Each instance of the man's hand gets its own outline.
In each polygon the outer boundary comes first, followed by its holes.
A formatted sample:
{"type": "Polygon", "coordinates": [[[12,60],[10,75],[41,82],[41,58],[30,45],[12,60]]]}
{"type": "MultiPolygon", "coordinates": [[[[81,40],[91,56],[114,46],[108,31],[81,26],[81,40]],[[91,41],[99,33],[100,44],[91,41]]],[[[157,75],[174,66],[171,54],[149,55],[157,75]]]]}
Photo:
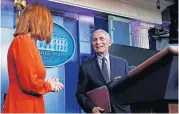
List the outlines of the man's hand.
{"type": "Polygon", "coordinates": [[[95,107],[92,109],[92,113],[100,113],[104,111],[105,110],[99,107],[95,107]]]}

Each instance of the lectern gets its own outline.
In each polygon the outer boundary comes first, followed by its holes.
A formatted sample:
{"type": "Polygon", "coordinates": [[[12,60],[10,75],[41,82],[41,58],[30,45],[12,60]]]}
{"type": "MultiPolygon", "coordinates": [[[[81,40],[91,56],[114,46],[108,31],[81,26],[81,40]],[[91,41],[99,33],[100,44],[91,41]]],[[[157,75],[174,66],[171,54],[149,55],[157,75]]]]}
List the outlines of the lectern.
{"type": "Polygon", "coordinates": [[[156,54],[145,61],[134,69],[130,71],[127,75],[122,77],[122,78],[115,80],[109,84],[109,88],[110,94],[114,94],[112,95],[117,99],[119,104],[123,105],[126,104],[130,104],[131,106],[131,111],[137,113],[142,112],[140,113],[152,112],[159,113],[178,112],[178,46],[173,46],[165,49],[156,54]]]}

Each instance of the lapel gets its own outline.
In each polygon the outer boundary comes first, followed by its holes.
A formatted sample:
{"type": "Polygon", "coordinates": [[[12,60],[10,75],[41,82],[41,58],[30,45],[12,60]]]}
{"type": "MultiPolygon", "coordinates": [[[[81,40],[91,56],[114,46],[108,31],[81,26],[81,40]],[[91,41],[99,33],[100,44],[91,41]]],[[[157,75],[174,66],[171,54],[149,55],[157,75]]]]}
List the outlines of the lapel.
{"type": "Polygon", "coordinates": [[[110,72],[111,76],[110,80],[113,80],[116,76],[116,71],[115,67],[116,65],[114,57],[110,55],[109,57],[110,59],[110,72]]]}
{"type": "Polygon", "coordinates": [[[96,73],[96,74],[100,74],[98,76],[101,81],[105,84],[106,84],[106,82],[103,76],[103,74],[98,63],[97,56],[95,56],[94,59],[94,61],[92,65],[96,73]]]}

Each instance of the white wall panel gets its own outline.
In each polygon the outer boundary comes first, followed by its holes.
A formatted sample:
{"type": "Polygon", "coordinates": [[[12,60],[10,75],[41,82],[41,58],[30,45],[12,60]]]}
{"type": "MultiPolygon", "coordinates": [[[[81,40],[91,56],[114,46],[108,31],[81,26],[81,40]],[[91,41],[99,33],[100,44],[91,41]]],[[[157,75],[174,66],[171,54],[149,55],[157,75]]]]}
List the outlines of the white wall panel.
{"type": "Polygon", "coordinates": [[[138,6],[128,3],[124,2],[119,0],[120,1],[112,0],[48,0],[51,1],[56,2],[64,4],[66,4],[79,7],[90,9],[107,13],[114,14],[120,16],[128,17],[130,18],[137,19],[153,23],[157,23],[160,24],[162,23],[161,14],[160,10],[152,9],[154,10],[138,6]]]}

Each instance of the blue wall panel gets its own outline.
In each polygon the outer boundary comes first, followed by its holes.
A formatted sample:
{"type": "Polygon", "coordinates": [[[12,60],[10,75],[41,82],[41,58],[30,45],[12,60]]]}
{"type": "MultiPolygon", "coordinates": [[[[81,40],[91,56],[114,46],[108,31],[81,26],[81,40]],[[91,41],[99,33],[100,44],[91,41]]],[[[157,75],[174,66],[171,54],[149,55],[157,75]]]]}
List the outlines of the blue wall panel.
{"type": "Polygon", "coordinates": [[[14,2],[9,0],[2,0],[1,3],[1,27],[12,28],[14,27],[14,16],[13,18],[14,14],[14,2]]]}
{"type": "Polygon", "coordinates": [[[70,19],[64,18],[64,27],[70,32],[73,37],[75,41],[76,46],[75,49],[75,54],[74,54],[72,59],[67,63],[65,65],[65,103],[66,101],[65,108],[65,112],[68,113],[75,113],[79,112],[79,106],[78,104],[75,96],[77,85],[78,72],[79,66],[79,47],[78,43],[79,44],[77,24],[77,20],[70,19]]]}
{"type": "MultiPolygon", "coordinates": [[[[64,90],[54,93],[49,93],[44,96],[44,98],[46,110],[47,113],[53,113],[51,112],[56,113],[64,113],[65,111],[65,89],[62,89],[64,90]]],[[[60,66],[51,68],[46,68],[46,79],[51,78],[55,78],[55,77],[59,78],[59,81],[64,84],[65,84],[65,66],[63,65],[60,66]]],[[[63,26],[63,17],[61,17],[53,16],[53,19],[56,24],[63,26]]],[[[56,32],[58,32],[57,30],[56,32]]]]}
{"type": "Polygon", "coordinates": [[[98,17],[94,17],[94,20],[95,30],[100,29],[102,29],[106,31],[107,33],[108,31],[108,19],[104,17],[100,17],[96,16],[98,17]]]}
{"type": "MultiPolygon", "coordinates": [[[[57,113],[61,112],[61,113],[65,112],[65,89],[64,89],[60,91],[55,93],[47,93],[44,97],[45,104],[46,108],[46,112],[49,113],[57,113]]],[[[65,69],[63,64],[62,66],[60,66],[52,68],[46,68],[46,75],[47,75],[46,79],[51,78],[57,77],[61,83],[65,84],[65,69]]]]}

